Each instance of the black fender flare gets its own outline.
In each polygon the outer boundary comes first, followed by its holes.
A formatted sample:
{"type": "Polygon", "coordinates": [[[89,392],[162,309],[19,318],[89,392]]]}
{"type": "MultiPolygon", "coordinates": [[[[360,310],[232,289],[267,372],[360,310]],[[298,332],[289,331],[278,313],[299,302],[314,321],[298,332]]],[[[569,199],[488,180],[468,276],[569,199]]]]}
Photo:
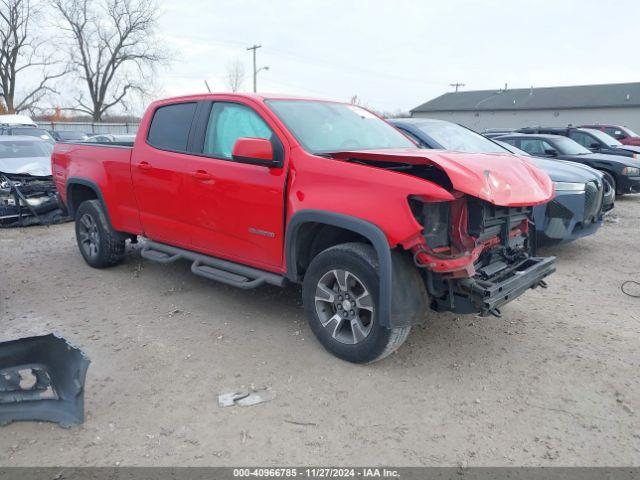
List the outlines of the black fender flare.
{"type": "Polygon", "coordinates": [[[392,282],[392,265],[391,250],[387,238],[381,229],[374,224],[356,217],[318,210],[301,210],[293,215],[287,227],[285,238],[285,252],[287,264],[287,279],[298,284],[301,280],[300,275],[297,270],[297,237],[301,226],[307,223],[317,223],[329,225],[352,231],[368,239],[374,248],[378,258],[380,282],[379,289],[379,318],[380,324],[387,328],[391,328],[392,282]]]}
{"type": "Polygon", "coordinates": [[[109,213],[100,188],[99,187],[96,182],[82,177],[68,177],[66,184],[66,189],[67,199],[66,206],[70,217],[75,219],[75,212],[77,208],[77,205],[73,205],[70,201],[70,188],[74,185],[82,185],[91,188],[95,192],[98,199],[101,203],[103,207],[105,215],[110,226],[112,226],[110,219],[109,213]]]}

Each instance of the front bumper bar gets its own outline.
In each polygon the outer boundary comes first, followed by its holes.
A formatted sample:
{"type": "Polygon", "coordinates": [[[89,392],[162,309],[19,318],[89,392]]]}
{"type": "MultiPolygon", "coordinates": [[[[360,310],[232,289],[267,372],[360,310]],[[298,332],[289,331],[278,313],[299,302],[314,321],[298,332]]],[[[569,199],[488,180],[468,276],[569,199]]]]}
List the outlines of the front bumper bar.
{"type": "Polygon", "coordinates": [[[51,334],[50,335],[31,337],[0,343],[0,426],[16,421],[44,421],[55,422],[64,427],[82,423],[84,419],[84,386],[86,374],[90,361],[82,351],[67,342],[64,338],[51,334]]]}
{"type": "Polygon", "coordinates": [[[513,300],[529,289],[539,286],[544,278],[556,271],[555,262],[555,257],[530,257],[507,273],[498,275],[496,279],[483,280],[475,277],[464,281],[463,286],[468,292],[471,301],[482,316],[497,312],[499,307],[513,300]]]}

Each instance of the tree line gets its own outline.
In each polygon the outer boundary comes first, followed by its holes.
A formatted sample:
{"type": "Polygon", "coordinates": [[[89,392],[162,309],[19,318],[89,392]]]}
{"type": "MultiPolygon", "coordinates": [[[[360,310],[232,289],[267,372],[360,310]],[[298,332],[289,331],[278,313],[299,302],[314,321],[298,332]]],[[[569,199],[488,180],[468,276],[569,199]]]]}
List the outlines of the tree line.
{"type": "Polygon", "coordinates": [[[154,0],[0,0],[0,108],[7,113],[33,112],[42,106],[45,100],[63,93],[70,103],[64,110],[89,115],[95,121],[100,121],[110,109],[118,105],[126,107],[132,93],[141,96],[148,94],[157,68],[168,61],[169,56],[156,35],[159,8],[154,0]]]}

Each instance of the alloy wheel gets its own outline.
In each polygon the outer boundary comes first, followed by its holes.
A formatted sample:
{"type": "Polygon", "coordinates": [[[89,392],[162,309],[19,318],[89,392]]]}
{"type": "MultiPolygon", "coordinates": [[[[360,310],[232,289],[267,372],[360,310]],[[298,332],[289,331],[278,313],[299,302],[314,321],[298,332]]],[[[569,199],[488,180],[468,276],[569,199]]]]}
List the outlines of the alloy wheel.
{"type": "Polygon", "coordinates": [[[85,213],[79,220],[78,229],[81,246],[86,256],[93,259],[97,257],[99,250],[99,236],[98,225],[91,215],[85,213]]]}
{"type": "Polygon", "coordinates": [[[373,326],[375,309],[372,296],[362,281],[353,273],[343,269],[335,269],[327,272],[320,278],[316,287],[315,300],[316,313],[323,327],[331,332],[332,337],[339,342],[346,344],[356,344],[362,342],[371,332],[373,326]]]}

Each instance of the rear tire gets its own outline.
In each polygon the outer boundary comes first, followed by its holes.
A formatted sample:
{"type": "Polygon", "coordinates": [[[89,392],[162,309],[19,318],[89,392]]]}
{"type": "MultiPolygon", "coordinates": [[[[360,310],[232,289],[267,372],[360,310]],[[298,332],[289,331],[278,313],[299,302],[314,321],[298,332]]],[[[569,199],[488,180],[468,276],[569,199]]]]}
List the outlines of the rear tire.
{"type": "Polygon", "coordinates": [[[89,200],[81,203],[76,212],[75,219],[75,225],[76,237],[79,249],[86,263],[94,268],[104,268],[112,266],[118,263],[123,259],[125,250],[125,239],[121,234],[113,230],[108,221],[100,200],[89,200]]]}
{"type": "Polygon", "coordinates": [[[380,325],[378,314],[379,285],[378,264],[374,249],[370,245],[359,243],[349,243],[335,246],[323,251],[313,259],[306,273],[303,284],[303,300],[310,327],[315,335],[326,350],[344,360],[355,363],[370,363],[381,359],[392,353],[403,344],[411,330],[410,326],[387,328],[380,325]]]}

